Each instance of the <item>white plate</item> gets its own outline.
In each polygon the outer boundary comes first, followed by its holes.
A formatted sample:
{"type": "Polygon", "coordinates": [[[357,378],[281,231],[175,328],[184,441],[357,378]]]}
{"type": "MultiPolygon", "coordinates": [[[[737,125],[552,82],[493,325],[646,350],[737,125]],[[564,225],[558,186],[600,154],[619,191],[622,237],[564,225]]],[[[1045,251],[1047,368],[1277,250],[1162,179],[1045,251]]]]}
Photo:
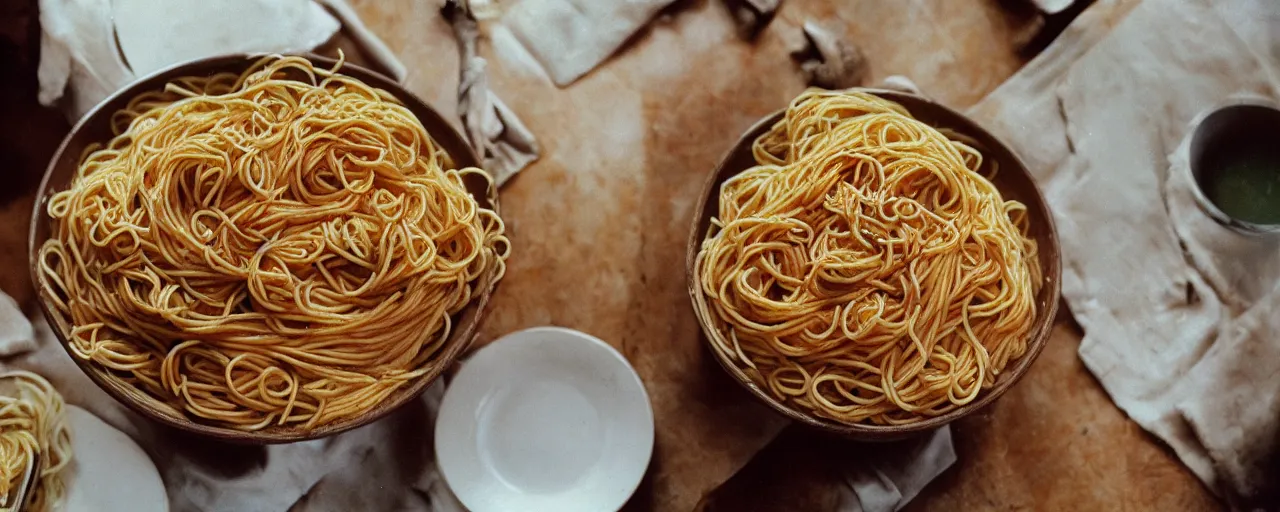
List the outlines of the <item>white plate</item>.
{"type": "Polygon", "coordinates": [[[67,495],[62,511],[70,512],[167,512],[169,508],[165,488],[155,465],[142,449],[128,436],[87,411],[69,404],[66,409],[67,421],[71,430],[72,462],[65,476],[67,495]]]}
{"type": "Polygon", "coordinates": [[[436,422],[435,445],[439,465],[447,483],[465,506],[474,512],[504,511],[541,512],[606,511],[619,509],[636,489],[648,466],[654,440],[653,419],[648,397],[637,374],[622,355],[599,339],[570,329],[543,327],[512,333],[481,349],[465,363],[445,393],[436,422]]]}

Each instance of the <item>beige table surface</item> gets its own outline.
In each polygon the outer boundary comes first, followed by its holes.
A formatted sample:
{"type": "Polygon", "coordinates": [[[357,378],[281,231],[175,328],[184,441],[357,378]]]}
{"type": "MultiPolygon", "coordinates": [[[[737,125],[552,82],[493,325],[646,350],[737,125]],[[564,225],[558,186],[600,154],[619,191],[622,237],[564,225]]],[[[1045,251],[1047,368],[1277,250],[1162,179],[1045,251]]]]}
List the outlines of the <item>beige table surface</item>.
{"type": "MultiPolygon", "coordinates": [[[[829,510],[833,505],[841,460],[859,455],[859,447],[787,426],[778,419],[754,404],[716,368],[702,347],[685,291],[683,260],[689,221],[702,181],[732,141],[761,116],[782,106],[804,86],[787,54],[805,20],[814,19],[842,28],[869,56],[872,82],[893,74],[909,75],[929,94],[958,109],[972,105],[1024,64],[1014,45],[1028,18],[1003,6],[1015,0],[788,0],[768,30],[753,44],[739,41],[719,0],[681,2],[601,68],[567,89],[557,89],[503,38],[484,46],[495,88],[544,144],[544,158],[511,181],[502,191],[503,215],[511,229],[515,252],[480,342],[526,327],[556,324],[589,332],[619,347],[639,370],[654,400],[658,440],[649,476],[628,509],[689,510],[702,505],[717,510],[829,510]]],[[[1065,313],[1046,351],[1027,378],[991,408],[956,425],[955,434],[959,462],[911,506],[920,510],[1051,509],[1194,510],[1218,505],[1178,462],[1115,408],[1075,356],[1080,334],[1065,313]]],[[[0,268],[0,288],[25,304],[33,296],[26,274],[25,235],[34,184],[66,126],[57,116],[31,105],[33,74],[0,90],[0,134],[11,184],[0,196],[0,268]]],[[[439,0],[352,0],[357,11],[409,68],[408,86],[450,117],[456,109],[457,55],[449,28],[438,15],[439,0]]],[[[1108,19],[1119,19],[1136,0],[1104,4],[1108,19]]],[[[30,35],[7,24],[0,36],[21,41],[30,35]]],[[[35,68],[6,58],[6,70],[35,68]]]]}

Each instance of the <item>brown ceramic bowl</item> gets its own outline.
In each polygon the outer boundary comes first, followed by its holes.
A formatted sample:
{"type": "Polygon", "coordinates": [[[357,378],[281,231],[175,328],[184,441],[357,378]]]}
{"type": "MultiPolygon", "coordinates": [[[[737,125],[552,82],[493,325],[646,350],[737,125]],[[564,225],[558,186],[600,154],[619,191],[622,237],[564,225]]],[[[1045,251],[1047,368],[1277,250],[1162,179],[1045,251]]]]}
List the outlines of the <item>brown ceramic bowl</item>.
{"type": "MultiPolygon", "coordinates": [[[[257,444],[294,442],[334,435],[375,421],[415,398],[432,382],[468,347],[475,336],[496,283],[492,272],[475,281],[475,295],[471,303],[453,317],[453,331],[430,371],[401,388],[373,408],[357,416],[346,418],[308,430],[299,426],[274,426],[250,432],[195,421],[180,410],[123,382],[101,367],[68,353],[82,371],[111,396],[140,414],[171,427],[221,440],[257,444]]],[[[110,117],[140,93],[162,89],[167,82],[176,77],[209,75],[222,72],[240,73],[256,61],[260,56],[240,54],[207,58],[176,65],[135,82],[102,102],[76,124],[57,150],[42,181],[34,208],[29,238],[32,280],[37,290],[42,311],[65,350],[70,323],[52,306],[49,290],[41,288],[37,265],[39,248],[51,235],[51,220],[45,208],[50,196],[69,187],[85,146],[111,139],[110,117]]],[[[347,63],[342,69],[343,73],[391,93],[412,111],[437,143],[452,157],[456,167],[479,166],[479,159],[461,135],[433,109],[396,82],[372,71],[347,63]]],[[[465,184],[481,206],[498,211],[497,199],[483,179],[471,175],[465,184]]],[[[335,59],[305,54],[319,68],[331,69],[336,63],[335,59]]]]}
{"type": "MultiPolygon", "coordinates": [[[[972,138],[984,155],[984,167],[995,161],[1000,166],[994,182],[1005,199],[1018,200],[1027,206],[1030,220],[1030,236],[1037,241],[1043,274],[1043,285],[1035,300],[1037,315],[1030,333],[1026,353],[1003,370],[993,387],[982,390],[977,399],[946,414],[905,425],[846,424],[816,416],[788,405],[751,380],[742,369],[713,346],[708,336],[703,337],[714,356],[731,377],[758,399],[790,419],[819,430],[847,438],[868,441],[890,441],[933,430],[974,412],[993,402],[1021,379],[1041,352],[1048,338],[1056,312],[1060,288],[1060,266],[1059,245],[1053,220],[1042,196],[1024,164],[1014,152],[990,133],[962,114],[926,98],[907,93],[876,89],[858,89],[900,103],[916,118],[937,128],[946,128],[972,138]]],[[[751,149],[752,142],[784,117],[781,110],[764,118],[749,129],[728,152],[702,189],[703,200],[695,212],[687,250],[687,269],[689,293],[704,334],[709,334],[716,328],[700,305],[695,264],[702,241],[706,238],[711,219],[718,210],[720,184],[755,164],[751,149]]]]}

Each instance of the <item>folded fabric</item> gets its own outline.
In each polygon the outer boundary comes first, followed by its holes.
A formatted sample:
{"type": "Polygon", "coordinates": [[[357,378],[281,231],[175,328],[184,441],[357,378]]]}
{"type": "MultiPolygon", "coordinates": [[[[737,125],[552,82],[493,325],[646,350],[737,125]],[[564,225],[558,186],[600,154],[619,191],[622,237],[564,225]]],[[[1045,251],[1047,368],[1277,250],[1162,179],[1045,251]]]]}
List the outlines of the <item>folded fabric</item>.
{"type": "Polygon", "coordinates": [[[1031,165],[1056,216],[1063,252],[1063,294],[1085,332],[1079,355],[1120,408],[1142,426],[1169,444],[1190,470],[1237,508],[1276,503],[1280,386],[1275,381],[1280,330],[1274,318],[1279,258],[1269,242],[1241,237],[1213,223],[1192,202],[1186,171],[1186,140],[1197,116],[1238,94],[1276,95],[1280,90],[1280,4],[1259,0],[1146,0],[1101,40],[1071,30],[1043,56],[973,109],[979,120],[1006,138],[1031,165]]]}
{"type": "Polygon", "coordinates": [[[949,425],[920,437],[888,444],[868,445],[864,456],[852,462],[845,477],[849,489],[841,498],[838,512],[895,512],[902,509],[931,482],[957,461],[949,425]]]}
{"type": "Polygon", "coordinates": [[[596,67],[621,47],[625,41],[649,22],[659,11],[674,0],[523,0],[511,7],[502,18],[503,22],[543,67],[557,86],[567,86],[596,67]]]}
{"type": "MultiPolygon", "coordinates": [[[[340,27],[360,46],[361,51],[394,80],[403,81],[407,69],[377,36],[370,32],[346,0],[236,0],[210,3],[193,0],[175,0],[158,4],[142,0],[41,0],[42,24],[45,28],[40,67],[40,101],[46,105],[59,104],[73,122],[102,100],[138,77],[186,60],[230,53],[309,51],[331,40],[340,27]]],[[[514,113],[489,89],[484,60],[476,54],[478,31],[473,18],[464,15],[465,23],[454,24],[462,58],[459,90],[461,119],[468,138],[499,185],[537,159],[540,150],[534,137],[514,113]]]]}
{"type": "Polygon", "coordinates": [[[803,26],[805,46],[792,53],[792,57],[800,62],[800,67],[809,85],[832,89],[843,89],[862,85],[869,71],[867,59],[860,49],[851,43],[841,34],[812,21],[806,21],[803,26]]]}
{"type": "Polygon", "coordinates": [[[138,78],[185,60],[232,53],[310,51],[331,39],[341,26],[325,7],[335,12],[361,47],[397,80],[404,78],[404,67],[363,24],[345,0],[234,0],[211,2],[192,0],[170,0],[162,3],[143,0],[40,0],[41,56],[38,73],[40,103],[49,106],[58,105],[73,123],[111,94],[138,78]]]}
{"type": "MultiPolygon", "coordinates": [[[[222,0],[215,2],[192,0],[171,0],[160,2],[149,0],[111,0],[111,16],[120,50],[130,70],[141,77],[176,63],[226,53],[273,51],[305,51],[315,48],[329,39],[340,29],[339,22],[320,5],[310,0],[222,0]]],[[[108,48],[115,46],[107,40],[99,43],[108,48]]]]}
{"type": "Polygon", "coordinates": [[[403,83],[407,76],[407,69],[381,39],[368,28],[359,16],[346,0],[315,0],[320,4],[328,8],[341,22],[345,31],[350,35],[365,53],[395,81],[403,83]]]}
{"type": "Polygon", "coordinates": [[[1280,502],[1280,378],[1280,314],[1280,240],[1238,234],[1222,226],[1204,213],[1194,198],[1188,157],[1193,130],[1189,131],[1171,157],[1164,193],[1172,224],[1190,266],[1203,278],[1222,304],[1224,317],[1213,337],[1212,345],[1175,385],[1190,391],[1176,402],[1174,417],[1186,422],[1193,437],[1177,441],[1188,447],[1184,458],[1205,459],[1211,465],[1219,486],[1225,488],[1227,498],[1238,506],[1280,502]]]}
{"type": "Polygon", "coordinates": [[[441,12],[453,27],[460,51],[459,112],[468,140],[482,159],[484,168],[493,175],[496,183],[501,185],[539,157],[540,149],[533,135],[513,112],[489,87],[485,59],[478,56],[479,29],[468,2],[464,0],[448,0],[441,12]]]}
{"type": "Polygon", "coordinates": [[[1176,411],[1189,425],[1195,438],[1183,441],[1194,450],[1183,458],[1203,456],[1211,462],[1214,476],[1220,481],[1230,504],[1240,509],[1280,504],[1280,382],[1280,341],[1280,287],[1274,287],[1268,294],[1225,326],[1213,345],[1183,379],[1185,388],[1196,391],[1177,403],[1176,411]]]}
{"type": "Polygon", "coordinates": [[[52,106],[60,102],[62,110],[73,123],[103,99],[134,79],[134,74],[125,64],[114,44],[114,30],[110,0],[40,0],[39,7],[42,32],[38,76],[39,86],[38,99],[43,105],[52,106]]]}
{"type": "Polygon", "coordinates": [[[724,3],[729,10],[738,26],[740,35],[745,39],[754,39],[775,16],[782,0],[725,0],[724,3]]]}

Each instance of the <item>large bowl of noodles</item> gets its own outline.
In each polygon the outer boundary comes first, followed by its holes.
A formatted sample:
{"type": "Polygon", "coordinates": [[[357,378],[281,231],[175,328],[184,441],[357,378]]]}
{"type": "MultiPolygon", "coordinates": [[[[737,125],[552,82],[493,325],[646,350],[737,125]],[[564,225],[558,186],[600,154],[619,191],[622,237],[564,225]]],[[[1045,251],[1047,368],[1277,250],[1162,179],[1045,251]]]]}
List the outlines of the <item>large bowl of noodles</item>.
{"type": "Polygon", "coordinates": [[[498,212],[496,189],[465,140],[438,113],[399,84],[367,69],[319,56],[228,55],[179,64],[135,82],[104,101],[77,123],[58,149],[41,184],[30,229],[31,272],[44,315],[75,363],[108,394],[146,417],[192,433],[236,442],[277,443],[320,438],[370,423],[414,399],[449,367],[471,342],[502,272],[508,247],[498,212]]]}
{"type": "Polygon", "coordinates": [[[1056,314],[1060,276],[1058,241],[1050,212],[1024,164],[1011,149],[967,117],[926,98],[902,92],[862,88],[839,91],[810,90],[747,130],[708,178],[694,216],[687,251],[688,291],[710,352],[730,376],[756,398],[794,421],[839,436],[864,440],[893,440],[934,429],[988,406],[1024,376],[1044,346],[1056,314]]]}

